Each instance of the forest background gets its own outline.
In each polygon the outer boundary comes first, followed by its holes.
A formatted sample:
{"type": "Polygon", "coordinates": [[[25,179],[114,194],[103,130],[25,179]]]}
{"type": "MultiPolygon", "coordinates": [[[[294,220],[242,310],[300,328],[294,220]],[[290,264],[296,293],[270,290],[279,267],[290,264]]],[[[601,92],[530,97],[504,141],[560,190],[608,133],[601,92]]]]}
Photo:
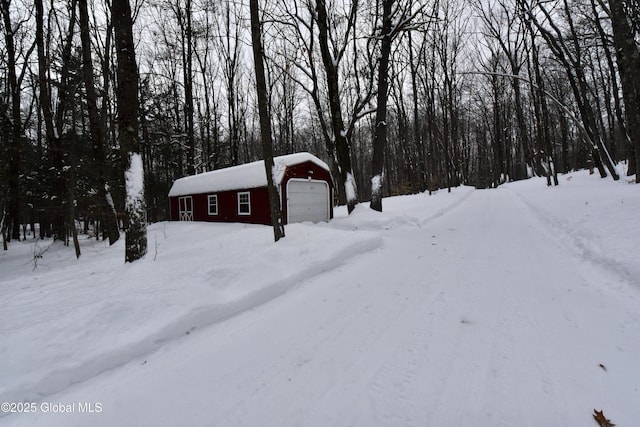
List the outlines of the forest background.
{"type": "MultiPolygon", "coordinates": [[[[549,185],[557,184],[556,174],[586,167],[619,180],[616,163],[627,162],[629,176],[636,173],[640,151],[640,1],[589,0],[316,0],[276,0],[261,3],[260,18],[275,155],[308,150],[326,160],[333,170],[338,202],[352,206],[359,200],[369,200],[378,191],[385,196],[429,191],[461,185],[487,188],[533,176],[546,176],[549,185]]],[[[123,104],[117,103],[118,59],[113,6],[110,0],[0,0],[0,213],[4,243],[28,237],[26,232],[68,240],[79,221],[86,233],[117,239],[117,226],[122,227],[128,160],[123,141],[123,104]]],[[[136,135],[143,166],[147,221],[168,220],[168,190],[176,178],[260,159],[262,153],[253,66],[248,2],[241,0],[136,0],[131,2],[138,85],[136,135]]]]}

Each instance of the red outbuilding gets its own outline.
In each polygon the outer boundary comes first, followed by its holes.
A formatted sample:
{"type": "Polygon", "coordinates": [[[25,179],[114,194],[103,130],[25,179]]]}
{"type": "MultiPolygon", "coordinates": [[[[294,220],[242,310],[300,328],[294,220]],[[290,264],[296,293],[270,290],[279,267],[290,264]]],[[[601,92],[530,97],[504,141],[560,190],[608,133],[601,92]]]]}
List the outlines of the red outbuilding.
{"type": "MultiPolygon", "coordinates": [[[[271,224],[271,220],[266,175],[263,160],[181,178],[175,181],[169,193],[170,205],[170,220],[177,221],[241,222],[259,224],[271,224]]],[[[273,179],[280,195],[282,216],[284,224],[307,221],[316,222],[327,221],[333,217],[333,187],[329,168],[326,163],[306,152],[274,157],[273,179]]]]}

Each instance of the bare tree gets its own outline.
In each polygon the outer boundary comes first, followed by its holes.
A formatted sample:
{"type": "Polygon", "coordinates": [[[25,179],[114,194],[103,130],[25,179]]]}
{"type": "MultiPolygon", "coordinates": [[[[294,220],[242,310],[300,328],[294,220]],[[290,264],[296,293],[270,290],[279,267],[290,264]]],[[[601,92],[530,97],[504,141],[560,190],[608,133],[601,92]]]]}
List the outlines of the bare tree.
{"type": "Polygon", "coordinates": [[[387,142],[387,105],[389,85],[389,65],[392,43],[397,36],[408,28],[414,16],[422,11],[420,6],[416,11],[412,10],[412,1],[381,0],[382,12],[380,16],[382,24],[380,34],[376,35],[380,40],[380,54],[378,64],[377,101],[376,106],[375,131],[373,149],[370,208],[377,211],[382,211],[382,198],[383,194],[382,187],[384,175],[383,171],[384,165],[384,153],[387,142]]]}
{"type": "MultiPolygon", "coordinates": [[[[621,150],[616,149],[612,154],[615,160],[619,160],[617,155],[626,148],[631,150],[631,147],[627,147],[629,143],[621,98],[618,94],[620,93],[619,83],[617,77],[617,69],[614,63],[614,49],[609,32],[604,27],[602,21],[606,18],[601,16],[600,8],[598,6],[599,0],[590,0],[593,22],[599,36],[601,43],[601,48],[606,61],[606,70],[608,75],[605,75],[604,67],[600,66],[600,72],[605,92],[605,94],[600,97],[606,105],[609,127],[609,137],[612,144],[612,152],[616,145],[613,145],[620,135],[625,140],[621,150]],[[613,107],[615,114],[611,111],[611,102],[613,102],[613,107]],[[608,80],[608,84],[604,83],[608,80]]],[[[631,155],[629,159],[629,166],[632,167],[635,162],[635,158],[631,155]]],[[[598,57],[598,62],[602,62],[598,57]]]]}
{"type": "Polygon", "coordinates": [[[210,170],[218,167],[220,155],[219,108],[218,91],[219,68],[215,62],[212,53],[212,23],[211,15],[217,10],[206,1],[201,12],[202,19],[196,23],[199,28],[200,37],[195,40],[194,53],[199,69],[202,88],[201,101],[197,104],[200,118],[200,129],[203,152],[203,162],[205,170],[210,170]],[[204,102],[204,114],[200,111],[204,102]]]}
{"type": "Polygon", "coordinates": [[[388,88],[389,84],[388,79],[389,59],[391,51],[391,46],[393,38],[392,29],[392,16],[394,0],[381,0],[382,6],[382,25],[380,37],[381,39],[380,57],[378,67],[378,82],[377,103],[375,123],[375,133],[373,145],[372,175],[371,182],[371,195],[370,208],[377,211],[382,211],[382,199],[383,193],[382,188],[384,157],[384,152],[387,141],[387,108],[388,88]]]}
{"type": "Polygon", "coordinates": [[[234,2],[224,1],[217,11],[218,16],[214,24],[216,32],[215,39],[215,46],[220,59],[224,81],[224,88],[226,92],[227,108],[227,122],[228,140],[230,155],[230,164],[235,165],[240,164],[241,142],[243,115],[243,109],[241,105],[241,85],[243,33],[243,24],[240,5],[234,2]]]}
{"type": "Polygon", "coordinates": [[[21,94],[22,83],[28,64],[28,58],[35,47],[35,43],[24,52],[17,51],[15,37],[24,22],[13,23],[12,19],[11,0],[0,0],[0,11],[2,15],[8,83],[8,90],[10,94],[10,114],[6,115],[10,124],[9,141],[7,145],[8,163],[8,180],[6,217],[3,222],[3,235],[8,240],[13,239],[20,240],[20,208],[21,204],[19,184],[19,178],[21,171],[21,147],[23,136],[23,120],[21,114],[21,107],[22,103],[21,94]],[[18,70],[18,57],[22,52],[24,61],[22,68],[18,70]]]}
{"type": "MultiPolygon", "coordinates": [[[[484,25],[483,34],[488,38],[496,42],[505,56],[510,67],[510,74],[519,75],[526,60],[526,55],[524,51],[526,47],[526,30],[524,24],[518,15],[512,2],[503,0],[488,2],[477,0],[474,5],[484,25]]],[[[526,122],[521,84],[520,79],[510,79],[514,96],[518,137],[525,155],[525,162],[530,169],[534,171],[535,159],[526,122]]]]}
{"type": "Polygon", "coordinates": [[[115,206],[110,192],[106,169],[105,135],[101,113],[98,107],[96,90],[94,85],[92,56],[89,29],[89,16],[87,6],[87,0],[78,0],[78,3],[82,49],[83,76],[87,100],[87,104],[95,170],[98,181],[97,204],[102,222],[110,245],[114,244],[119,238],[119,233],[115,206]]]}
{"type": "Polygon", "coordinates": [[[185,0],[184,5],[179,0],[171,4],[177,19],[180,30],[183,81],[184,93],[184,115],[187,153],[186,160],[186,172],[189,176],[195,174],[195,149],[194,116],[193,81],[193,40],[192,17],[192,4],[191,0],[185,0]]]}
{"type": "Polygon", "coordinates": [[[138,72],[136,63],[132,29],[133,23],[129,0],[113,0],[112,9],[112,17],[115,34],[115,44],[117,55],[117,88],[116,92],[118,109],[118,128],[120,144],[123,155],[126,189],[125,213],[126,215],[125,262],[133,262],[143,257],[147,251],[146,214],[146,206],[144,196],[144,173],[138,135],[138,72]]]}
{"type": "Polygon", "coordinates": [[[73,160],[73,140],[66,156],[68,160],[65,166],[65,155],[62,143],[62,139],[64,132],[64,116],[68,106],[68,92],[69,66],[71,59],[74,28],[76,24],[75,7],[75,0],[71,4],[71,15],[69,19],[68,28],[61,57],[62,62],[60,87],[58,91],[57,108],[54,115],[51,94],[51,87],[47,74],[49,70],[47,65],[48,59],[45,54],[44,29],[44,13],[42,0],[35,0],[36,14],[36,45],[37,43],[40,105],[43,113],[48,144],[52,152],[54,167],[57,173],[56,179],[58,196],[62,202],[56,211],[54,225],[57,238],[64,239],[70,231],[72,233],[77,258],[81,255],[75,225],[75,166],[73,160]],[[62,178],[67,174],[67,182],[62,178]],[[68,172],[64,171],[66,165],[68,172]],[[66,211],[66,216],[62,213],[66,211]]]}
{"type": "Polygon", "coordinates": [[[599,131],[596,125],[596,117],[589,98],[589,89],[586,79],[582,55],[582,50],[567,0],[563,1],[563,10],[569,34],[568,38],[555,21],[553,15],[545,4],[541,2],[532,3],[528,0],[518,0],[522,11],[531,23],[538,29],[556,58],[563,66],[573,91],[575,100],[578,106],[588,138],[589,147],[600,174],[603,178],[607,176],[605,165],[611,174],[614,180],[620,179],[611,158],[603,142],[599,131]],[[549,29],[539,18],[536,11],[541,12],[549,29]]]}
{"type": "Polygon", "coordinates": [[[609,12],[612,23],[618,68],[622,85],[623,96],[628,124],[627,128],[631,142],[631,146],[635,152],[635,161],[636,183],[640,183],[640,140],[640,84],[638,80],[638,73],[640,69],[640,51],[636,42],[623,7],[623,2],[619,0],[609,0],[609,12]]]}
{"type": "Polygon", "coordinates": [[[546,177],[548,186],[552,186],[552,178],[554,185],[558,185],[558,181],[550,132],[549,113],[547,98],[545,91],[545,82],[543,78],[542,73],[539,55],[539,47],[536,42],[535,34],[532,26],[530,20],[526,20],[525,24],[531,38],[529,59],[527,63],[531,77],[530,85],[534,106],[534,113],[537,132],[536,157],[536,164],[541,166],[546,177]]]}
{"type": "MultiPolygon", "coordinates": [[[[338,66],[347,46],[330,46],[329,21],[325,0],[316,1],[317,22],[319,31],[319,44],[326,78],[333,137],[335,141],[335,156],[341,185],[344,189],[348,211],[352,212],[358,200],[358,190],[353,172],[349,142],[343,117],[339,86],[338,66]]],[[[348,18],[350,22],[355,21],[358,10],[358,2],[354,1],[348,18]]],[[[351,24],[346,27],[351,32],[351,24]]]]}
{"type": "Polygon", "coordinates": [[[261,25],[259,14],[258,0],[250,0],[251,34],[253,55],[256,77],[256,84],[260,121],[261,142],[269,196],[271,217],[274,234],[274,238],[276,242],[285,236],[284,227],[282,223],[282,216],[280,210],[280,202],[278,192],[274,184],[273,177],[273,146],[271,128],[271,119],[269,114],[267,88],[263,58],[262,40],[261,31],[261,25]]]}
{"type": "Polygon", "coordinates": [[[441,134],[436,139],[437,148],[440,153],[441,185],[451,191],[451,187],[459,185],[464,179],[463,173],[464,169],[460,151],[460,124],[462,103],[460,101],[462,83],[458,73],[464,48],[466,28],[469,19],[465,11],[465,4],[458,1],[451,1],[441,2],[439,6],[440,10],[434,30],[434,45],[436,66],[441,75],[436,77],[441,80],[435,94],[436,98],[435,102],[439,104],[441,125],[436,125],[435,134],[441,134]]]}

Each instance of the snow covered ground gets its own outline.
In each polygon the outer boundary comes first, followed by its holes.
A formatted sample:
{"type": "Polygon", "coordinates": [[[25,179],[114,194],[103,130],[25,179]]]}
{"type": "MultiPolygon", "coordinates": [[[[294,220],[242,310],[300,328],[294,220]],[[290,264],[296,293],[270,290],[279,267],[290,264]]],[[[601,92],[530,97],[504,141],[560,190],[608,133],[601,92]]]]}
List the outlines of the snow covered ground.
{"type": "Polygon", "coordinates": [[[125,265],[122,242],[111,248],[90,239],[82,242],[83,256],[76,261],[70,248],[48,242],[21,242],[0,255],[0,402],[14,402],[9,409],[33,411],[29,413],[0,413],[0,425],[49,426],[179,425],[226,426],[574,426],[597,425],[591,415],[597,408],[619,426],[637,425],[640,415],[640,250],[640,187],[577,173],[563,176],[559,188],[547,188],[541,179],[509,184],[493,190],[456,189],[435,194],[386,198],[382,215],[360,205],[349,218],[341,210],[331,223],[287,225],[287,238],[274,245],[270,227],[232,224],[162,223],[150,227],[148,256],[132,265],[125,265]]]}

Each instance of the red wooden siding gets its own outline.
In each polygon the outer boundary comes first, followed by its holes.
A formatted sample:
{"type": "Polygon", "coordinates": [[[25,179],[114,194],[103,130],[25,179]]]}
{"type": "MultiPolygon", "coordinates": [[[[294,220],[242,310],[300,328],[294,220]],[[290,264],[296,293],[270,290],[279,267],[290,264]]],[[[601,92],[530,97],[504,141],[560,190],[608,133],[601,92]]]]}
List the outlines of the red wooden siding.
{"type": "MultiPolygon", "coordinates": [[[[189,195],[193,198],[193,221],[222,222],[238,222],[271,225],[271,220],[267,187],[249,189],[241,188],[228,191],[194,194],[189,195]],[[250,192],[251,215],[238,215],[238,203],[237,196],[238,192],[250,192]],[[208,195],[217,194],[218,210],[218,215],[208,215],[208,195]]],[[[286,187],[290,178],[323,180],[327,182],[329,186],[330,217],[333,218],[332,202],[333,198],[333,186],[330,174],[328,171],[312,162],[308,161],[303,163],[287,167],[280,186],[281,206],[284,224],[287,220],[286,187]]],[[[179,198],[184,196],[170,197],[170,220],[179,221],[179,198]]]]}
{"type": "MultiPolygon", "coordinates": [[[[259,224],[270,224],[270,215],[268,195],[266,187],[260,188],[244,189],[214,193],[194,194],[190,196],[193,198],[193,220],[198,221],[221,222],[239,222],[259,224]],[[250,192],[251,215],[238,215],[238,207],[237,192],[250,192]],[[208,215],[208,195],[217,194],[218,204],[218,215],[208,215]]],[[[171,197],[170,202],[171,213],[170,218],[173,221],[179,221],[179,208],[178,204],[179,197],[171,197]]]]}

